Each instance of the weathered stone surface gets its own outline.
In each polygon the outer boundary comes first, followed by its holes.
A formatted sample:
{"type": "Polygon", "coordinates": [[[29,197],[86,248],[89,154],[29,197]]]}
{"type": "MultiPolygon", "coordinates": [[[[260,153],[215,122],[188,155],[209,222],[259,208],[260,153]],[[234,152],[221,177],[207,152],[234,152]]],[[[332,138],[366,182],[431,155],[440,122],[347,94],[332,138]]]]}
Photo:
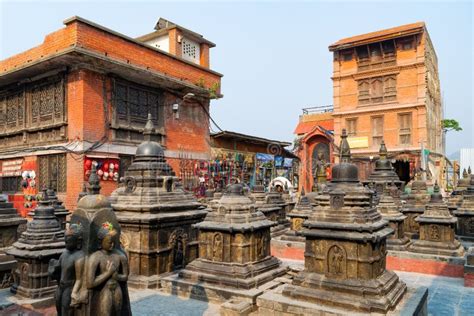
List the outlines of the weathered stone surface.
{"type": "Polygon", "coordinates": [[[303,225],[302,235],[306,237],[305,262],[305,269],[294,277],[292,285],[288,285],[282,289],[282,295],[301,305],[305,302],[326,306],[341,307],[347,311],[372,312],[380,312],[385,313],[395,307],[406,291],[406,285],[400,281],[396,274],[385,269],[386,259],[386,238],[394,232],[373,205],[373,192],[362,185],[358,179],[358,168],[350,162],[350,151],[345,130],[343,130],[340,149],[341,153],[340,164],[333,167],[332,180],[318,200],[319,204],[309,218],[303,225]]]}
{"type": "Polygon", "coordinates": [[[51,297],[53,296],[57,286],[57,282],[48,275],[48,264],[50,259],[58,259],[65,247],[64,236],[64,232],[61,228],[60,224],[54,214],[54,209],[47,197],[46,189],[43,193],[43,198],[34,212],[33,220],[28,223],[26,231],[22,233],[18,241],[14,243],[11,249],[7,250],[7,254],[14,256],[18,263],[14,271],[14,283],[11,288],[11,291],[22,297],[31,299],[51,297]]]}
{"type": "Polygon", "coordinates": [[[420,176],[418,173],[415,181],[413,181],[411,188],[411,192],[407,195],[406,200],[406,204],[402,207],[401,212],[408,217],[404,222],[405,226],[405,235],[410,239],[417,239],[419,236],[419,223],[415,219],[420,215],[424,213],[425,205],[429,202],[430,197],[427,191],[427,186],[425,181],[421,180],[420,176]]]}
{"type": "Polygon", "coordinates": [[[456,257],[460,257],[464,256],[464,249],[458,240],[455,239],[455,226],[457,219],[450,214],[449,210],[440,193],[438,185],[435,183],[434,192],[431,196],[430,202],[427,205],[424,213],[415,219],[420,224],[420,235],[419,239],[414,241],[409,247],[409,251],[437,255],[442,255],[456,257]]]}
{"type": "MultiPolygon", "coordinates": [[[[47,199],[51,204],[55,211],[54,214],[58,220],[60,224],[62,230],[65,230],[66,226],[67,216],[71,214],[63,205],[63,202],[59,200],[59,199],[56,194],[56,192],[52,189],[47,189],[47,199]]],[[[34,215],[34,210],[28,213],[29,217],[34,215]]]]}
{"type": "Polygon", "coordinates": [[[470,184],[470,174],[469,176],[465,168],[463,172],[463,176],[459,181],[457,187],[453,191],[449,197],[448,200],[448,207],[451,212],[455,210],[459,207],[461,206],[463,199],[464,192],[466,191],[470,184]]]}
{"type": "Polygon", "coordinates": [[[270,228],[277,223],[268,220],[262,212],[256,210],[255,205],[243,192],[242,184],[234,184],[229,187],[218,203],[212,206],[212,211],[208,213],[204,221],[195,225],[199,230],[199,258],[189,264],[179,272],[179,278],[173,277],[163,278],[162,285],[170,291],[184,292],[195,291],[201,294],[193,296],[200,299],[225,300],[237,297],[253,302],[258,294],[258,287],[286,273],[287,268],[282,266],[280,260],[270,255],[270,228]]]}
{"type": "Polygon", "coordinates": [[[27,220],[18,215],[18,214],[12,203],[7,202],[6,197],[0,194],[0,288],[10,287],[12,285],[13,281],[12,269],[17,265],[14,257],[5,253],[13,244],[18,238],[18,229],[20,225],[25,225],[27,220]]]}
{"type": "Polygon", "coordinates": [[[125,173],[123,185],[112,193],[111,198],[112,204],[122,229],[122,245],[129,257],[130,267],[129,286],[143,288],[159,287],[159,275],[183,268],[190,262],[198,257],[198,238],[197,230],[192,225],[202,221],[206,215],[208,210],[194,198],[193,194],[185,193],[179,185],[178,180],[171,168],[165,161],[163,148],[149,137],[154,128],[150,117],[144,131],[145,141],[138,147],[134,161],[125,173]]]}
{"type": "Polygon", "coordinates": [[[463,194],[463,199],[461,204],[458,209],[453,211],[453,215],[458,218],[456,229],[456,233],[457,237],[463,240],[470,241],[474,241],[474,176],[471,175],[470,180],[470,185],[467,190],[463,194]]]}
{"type": "Polygon", "coordinates": [[[298,234],[302,229],[303,222],[308,219],[312,212],[313,211],[313,207],[310,201],[306,195],[304,189],[303,189],[299,200],[295,207],[288,215],[291,225],[291,229],[287,230],[284,235],[280,236],[282,240],[286,240],[298,242],[305,242],[305,238],[298,234]]]}
{"type": "Polygon", "coordinates": [[[283,235],[288,229],[290,225],[289,221],[286,218],[286,211],[288,207],[288,203],[284,200],[281,193],[277,191],[273,186],[269,192],[265,193],[263,186],[254,186],[251,197],[254,199],[257,210],[262,212],[268,219],[277,223],[277,225],[271,227],[271,237],[277,237],[283,235]]]}

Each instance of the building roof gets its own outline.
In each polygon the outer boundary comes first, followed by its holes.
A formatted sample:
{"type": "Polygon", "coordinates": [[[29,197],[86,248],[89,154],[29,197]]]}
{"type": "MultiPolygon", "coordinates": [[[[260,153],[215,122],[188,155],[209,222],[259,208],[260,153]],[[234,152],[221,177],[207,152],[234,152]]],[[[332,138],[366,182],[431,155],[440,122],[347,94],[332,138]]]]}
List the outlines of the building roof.
{"type": "Polygon", "coordinates": [[[416,22],[391,28],[368,33],[363,34],[342,39],[330,45],[329,48],[330,51],[335,51],[351,47],[377,42],[384,40],[416,34],[420,33],[425,31],[425,22],[416,22]]]}
{"type": "Polygon", "coordinates": [[[268,145],[273,144],[278,145],[282,147],[286,147],[291,145],[292,143],[288,142],[273,140],[268,139],[249,135],[244,134],[230,131],[221,131],[221,132],[210,134],[211,138],[228,138],[237,139],[251,143],[257,144],[268,145]]]}
{"type": "Polygon", "coordinates": [[[155,26],[155,31],[141,36],[136,38],[136,40],[144,42],[162,35],[168,34],[168,31],[174,28],[181,30],[182,32],[193,40],[199,43],[203,43],[208,44],[211,48],[217,46],[212,42],[203,37],[203,35],[190,30],[170,21],[160,17],[158,21],[155,26]]]}
{"type": "Polygon", "coordinates": [[[333,131],[334,129],[334,122],[331,118],[330,120],[318,121],[308,121],[306,122],[300,121],[294,131],[294,134],[300,135],[305,134],[311,131],[312,131],[315,126],[320,126],[326,130],[333,131]]]}

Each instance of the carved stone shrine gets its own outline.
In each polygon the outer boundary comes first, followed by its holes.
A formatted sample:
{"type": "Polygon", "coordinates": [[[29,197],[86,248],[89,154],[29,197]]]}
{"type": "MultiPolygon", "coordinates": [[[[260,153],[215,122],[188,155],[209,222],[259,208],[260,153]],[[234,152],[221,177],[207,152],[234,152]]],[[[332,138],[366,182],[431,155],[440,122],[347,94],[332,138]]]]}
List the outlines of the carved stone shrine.
{"type": "Polygon", "coordinates": [[[20,225],[26,225],[27,220],[17,214],[17,210],[13,207],[13,203],[7,202],[6,198],[2,195],[0,195],[0,289],[3,288],[10,287],[13,282],[12,270],[15,268],[16,264],[14,257],[5,253],[13,244],[18,238],[18,229],[20,225]]]}
{"type": "Polygon", "coordinates": [[[421,180],[420,175],[417,173],[416,180],[412,182],[411,191],[406,198],[406,204],[402,207],[401,212],[408,217],[404,222],[405,226],[405,235],[410,239],[417,239],[419,236],[419,223],[415,220],[419,215],[423,214],[425,210],[425,205],[429,202],[430,196],[427,191],[427,186],[425,181],[421,180]]]}
{"type": "Polygon", "coordinates": [[[463,178],[459,180],[457,187],[453,191],[449,197],[448,202],[448,208],[449,208],[451,212],[455,210],[459,207],[461,206],[464,192],[466,191],[470,184],[470,174],[469,176],[465,168],[463,174],[463,178]]]}
{"type": "Polygon", "coordinates": [[[286,209],[287,203],[283,200],[281,192],[276,191],[274,187],[271,188],[270,192],[265,193],[262,186],[255,186],[252,192],[252,196],[255,200],[255,205],[258,211],[261,211],[268,219],[277,223],[277,225],[271,227],[271,236],[272,238],[280,236],[284,234],[288,228],[289,224],[288,220],[286,218],[286,209]]]}
{"type": "Polygon", "coordinates": [[[212,210],[206,217],[204,221],[195,225],[199,230],[199,258],[189,264],[175,276],[166,277],[162,281],[163,286],[168,292],[183,295],[190,295],[194,298],[210,301],[222,302],[232,298],[238,298],[251,303],[255,303],[255,298],[263,292],[258,287],[286,273],[287,268],[282,266],[280,260],[270,255],[270,228],[277,223],[268,220],[262,212],[257,210],[254,203],[243,192],[242,184],[234,184],[228,187],[218,204],[213,205],[212,210]]]}
{"type": "Polygon", "coordinates": [[[403,190],[404,182],[400,180],[393,167],[391,163],[387,158],[388,153],[384,141],[382,140],[379,151],[379,159],[375,163],[375,168],[373,172],[369,175],[366,181],[362,181],[364,185],[370,185],[377,192],[376,203],[380,200],[380,198],[384,193],[388,186],[392,183],[396,185],[399,190],[403,190]]]}
{"type": "MultiPolygon", "coordinates": [[[[59,222],[62,230],[66,230],[66,226],[67,216],[71,214],[63,205],[63,202],[59,200],[59,199],[56,194],[56,192],[52,189],[47,189],[47,199],[51,204],[55,211],[55,215],[59,222]]],[[[29,217],[34,215],[34,209],[33,211],[28,213],[29,217]]]]}
{"type": "Polygon", "coordinates": [[[420,235],[419,239],[414,241],[409,247],[409,251],[419,253],[437,255],[456,257],[460,257],[464,256],[464,249],[460,242],[455,239],[455,225],[457,221],[456,217],[452,216],[439,190],[437,182],[434,187],[434,191],[424,213],[415,219],[420,225],[420,235]]]}
{"type": "Polygon", "coordinates": [[[340,308],[348,311],[386,313],[390,310],[394,309],[406,291],[406,286],[393,271],[386,271],[386,239],[394,232],[373,205],[373,192],[359,182],[357,167],[351,163],[351,155],[346,133],[344,129],[341,136],[340,163],[334,166],[332,172],[332,179],[323,195],[328,196],[316,208],[308,220],[303,223],[302,235],[306,236],[305,268],[294,277],[293,282],[282,289],[282,295],[292,302],[304,302],[340,308]]]}
{"type": "Polygon", "coordinates": [[[88,316],[95,315],[131,315],[130,302],[127,283],[129,272],[128,258],[120,243],[122,230],[115,214],[107,197],[100,194],[100,183],[94,164],[89,178],[88,193],[79,200],[77,207],[72,214],[66,240],[67,249],[62,255],[60,261],[50,261],[50,272],[54,277],[59,278],[63,286],[58,289],[57,304],[58,311],[67,310],[72,311],[74,315],[88,316]]]}
{"type": "Polygon", "coordinates": [[[183,268],[190,262],[198,257],[198,231],[192,225],[202,221],[206,215],[208,210],[196,200],[194,196],[177,187],[178,179],[164,158],[164,150],[158,143],[150,140],[154,129],[150,115],[144,130],[145,141],[138,146],[134,161],[125,172],[124,185],[112,193],[112,205],[122,229],[122,245],[129,257],[130,267],[129,286],[137,288],[148,288],[159,287],[159,275],[183,268]]]}
{"type": "Polygon", "coordinates": [[[300,242],[305,242],[305,237],[298,234],[302,229],[304,227],[302,226],[304,221],[309,218],[313,210],[313,206],[308,198],[305,193],[304,187],[301,192],[301,195],[299,200],[295,207],[288,215],[291,225],[291,229],[286,231],[286,233],[280,238],[283,240],[293,241],[300,242]]]}
{"type": "Polygon", "coordinates": [[[381,213],[383,218],[389,222],[390,227],[394,230],[394,234],[388,237],[387,242],[387,250],[406,251],[410,241],[405,235],[404,232],[405,227],[404,222],[407,217],[400,212],[400,206],[397,206],[393,197],[394,193],[391,192],[399,189],[393,184],[388,187],[385,187],[384,193],[381,196],[378,204],[377,205],[377,210],[381,213]]]}
{"type": "Polygon", "coordinates": [[[47,193],[45,189],[42,198],[34,212],[33,220],[27,224],[26,230],[7,252],[7,254],[14,256],[18,263],[14,271],[14,283],[11,288],[11,291],[22,297],[32,299],[53,297],[55,291],[58,283],[48,275],[48,264],[51,259],[58,259],[65,247],[64,231],[62,230],[59,222],[54,214],[54,209],[47,198],[47,193]]]}
{"type": "Polygon", "coordinates": [[[467,190],[463,194],[463,200],[461,204],[457,210],[453,211],[453,215],[458,218],[456,229],[456,234],[458,238],[465,241],[474,242],[474,176],[471,175],[470,184],[467,190]]]}

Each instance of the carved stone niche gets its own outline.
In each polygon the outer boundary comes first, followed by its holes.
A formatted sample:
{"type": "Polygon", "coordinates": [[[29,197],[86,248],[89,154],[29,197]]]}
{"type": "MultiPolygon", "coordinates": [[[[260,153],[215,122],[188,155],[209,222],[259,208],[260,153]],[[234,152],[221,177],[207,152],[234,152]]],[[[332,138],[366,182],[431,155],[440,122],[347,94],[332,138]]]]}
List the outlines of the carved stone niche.
{"type": "Polygon", "coordinates": [[[208,210],[191,195],[179,188],[178,179],[166,161],[163,148],[156,142],[152,141],[150,137],[154,129],[150,116],[144,130],[145,141],[138,146],[134,161],[125,172],[123,185],[113,192],[110,199],[118,220],[122,228],[122,245],[129,257],[130,274],[128,283],[130,287],[139,288],[159,288],[160,275],[184,268],[190,262],[198,257],[198,230],[192,226],[202,221],[206,215],[208,210]]]}
{"type": "Polygon", "coordinates": [[[453,211],[453,215],[458,218],[456,229],[456,235],[459,239],[472,242],[474,241],[474,176],[471,175],[470,180],[470,185],[466,191],[464,191],[462,204],[459,206],[457,210],[453,211]]]}
{"type": "Polygon", "coordinates": [[[455,257],[460,257],[464,256],[464,249],[460,242],[455,239],[455,226],[457,219],[450,214],[447,204],[443,202],[442,196],[439,192],[439,188],[436,183],[430,202],[427,204],[425,212],[415,220],[420,224],[420,238],[414,241],[412,245],[409,246],[409,251],[426,254],[439,255],[455,257]]]}
{"type": "Polygon", "coordinates": [[[198,299],[221,302],[231,298],[240,298],[246,301],[255,302],[256,296],[262,293],[257,287],[286,273],[287,268],[282,266],[280,260],[270,255],[270,229],[275,223],[269,220],[259,211],[248,197],[244,195],[242,184],[234,184],[229,187],[218,203],[214,204],[204,221],[195,225],[199,230],[199,258],[190,263],[175,276],[165,277],[161,282],[166,291],[173,293],[177,292],[198,299]]]}

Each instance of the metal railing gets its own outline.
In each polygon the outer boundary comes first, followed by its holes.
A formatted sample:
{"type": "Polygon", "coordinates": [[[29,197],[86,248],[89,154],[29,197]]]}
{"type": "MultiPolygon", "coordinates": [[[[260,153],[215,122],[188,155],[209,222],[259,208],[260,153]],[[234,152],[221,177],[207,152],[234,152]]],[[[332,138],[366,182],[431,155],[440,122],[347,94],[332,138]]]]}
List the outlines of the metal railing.
{"type": "Polygon", "coordinates": [[[334,106],[332,105],[324,105],[322,106],[317,106],[304,108],[302,109],[303,113],[303,115],[309,114],[322,113],[329,112],[333,112],[334,108],[334,106]]]}

